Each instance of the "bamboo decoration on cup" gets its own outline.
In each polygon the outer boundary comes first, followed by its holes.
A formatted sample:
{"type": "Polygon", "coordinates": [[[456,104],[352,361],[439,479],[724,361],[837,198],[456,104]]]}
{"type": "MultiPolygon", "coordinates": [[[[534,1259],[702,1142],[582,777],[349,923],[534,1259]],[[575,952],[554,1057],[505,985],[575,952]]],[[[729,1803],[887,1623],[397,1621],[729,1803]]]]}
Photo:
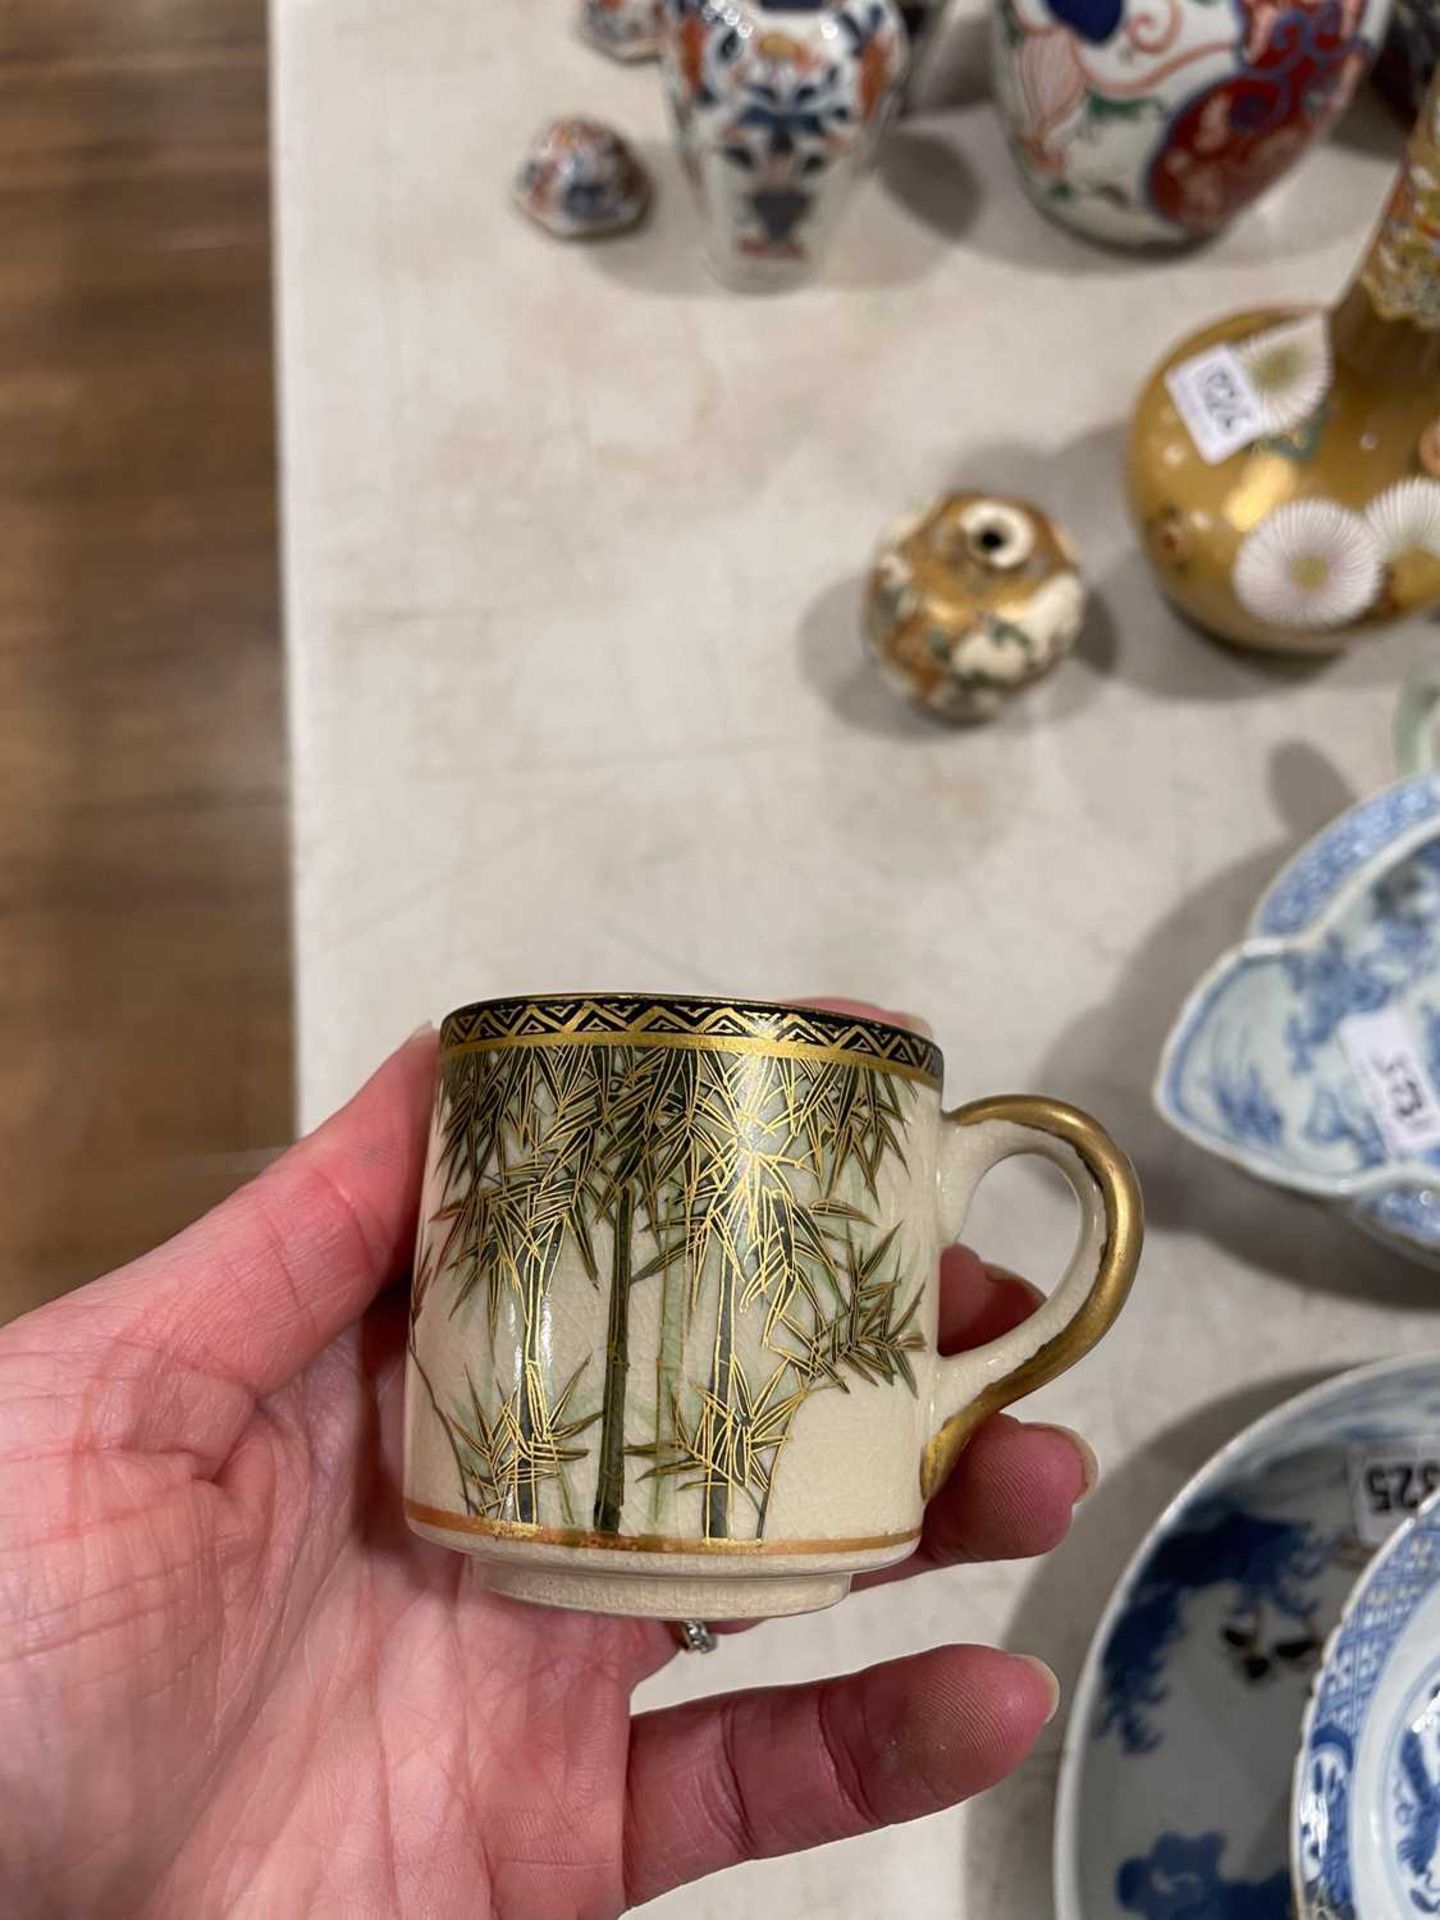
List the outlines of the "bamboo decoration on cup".
{"type": "Polygon", "coordinates": [[[742,1003],[599,996],[481,1004],[447,1020],[411,1307],[406,1510],[418,1530],[480,1556],[488,1582],[520,1597],[599,1610],[698,1619],[805,1610],[841,1598],[854,1572],[912,1550],[923,1500],[921,1463],[962,1445],[979,1395],[987,1410],[1071,1363],[1118,1311],[1138,1253],[1139,1209],[1128,1167],[1094,1124],[1064,1109],[1017,1103],[940,1128],[938,1052],[928,1039],[878,1021],[742,1003]],[[987,1166],[1010,1152],[1041,1152],[1063,1167],[1082,1202],[1082,1248],[1056,1297],[1022,1333],[985,1350],[988,1372],[935,1355],[940,1212],[953,1223],[987,1166]]]}

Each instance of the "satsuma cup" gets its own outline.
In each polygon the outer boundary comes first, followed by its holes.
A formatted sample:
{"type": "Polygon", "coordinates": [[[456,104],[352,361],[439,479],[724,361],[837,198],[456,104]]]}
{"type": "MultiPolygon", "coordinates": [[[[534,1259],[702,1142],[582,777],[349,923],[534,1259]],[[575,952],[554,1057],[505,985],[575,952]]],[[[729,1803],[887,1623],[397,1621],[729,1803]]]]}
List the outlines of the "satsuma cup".
{"type": "Polygon", "coordinates": [[[1105,1333],[1126,1299],[1141,1248],[1143,1206],[1129,1161],[1092,1119],[1055,1101],[1007,1096],[942,1113],[942,1055],[927,1037],[881,1021],[799,1007],[668,997],[601,995],[483,1002],[446,1018],[413,1286],[407,1404],[406,1516],[420,1534],[476,1556],[488,1586],[528,1601],[616,1614],[720,1620],[803,1612],[841,1600],[855,1575],[913,1552],[927,1499],[985,1417],[1067,1369],[1105,1333]],[[1079,1202],[1078,1248],[1056,1291],[1024,1325],[980,1349],[947,1359],[936,1351],[940,1250],[960,1235],[974,1188],[989,1169],[1015,1154],[1037,1154],[1059,1167],[1079,1202]]]}

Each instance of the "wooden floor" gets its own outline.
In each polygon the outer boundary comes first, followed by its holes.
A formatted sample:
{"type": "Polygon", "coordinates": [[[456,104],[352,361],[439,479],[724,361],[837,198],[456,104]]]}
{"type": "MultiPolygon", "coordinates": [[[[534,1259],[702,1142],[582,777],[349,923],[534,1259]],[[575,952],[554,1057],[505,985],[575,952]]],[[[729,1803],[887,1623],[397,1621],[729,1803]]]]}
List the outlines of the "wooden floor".
{"type": "Polygon", "coordinates": [[[286,1138],[291,1130],[286,788],[277,589],[263,0],[8,0],[0,14],[0,1083],[0,1317],[85,1278],[174,1230],[286,1138]]]}

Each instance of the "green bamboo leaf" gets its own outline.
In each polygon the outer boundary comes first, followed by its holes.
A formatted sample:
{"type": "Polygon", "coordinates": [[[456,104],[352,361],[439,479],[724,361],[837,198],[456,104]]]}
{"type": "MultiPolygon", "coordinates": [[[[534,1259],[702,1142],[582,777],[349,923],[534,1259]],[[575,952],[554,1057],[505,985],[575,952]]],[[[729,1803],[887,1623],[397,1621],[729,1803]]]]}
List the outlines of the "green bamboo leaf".
{"type": "Polygon", "coordinates": [[[859,1270],[859,1276],[862,1281],[869,1281],[883,1263],[899,1232],[898,1225],[889,1230],[864,1258],[859,1270]]]}
{"type": "Polygon", "coordinates": [[[810,1203],[808,1210],[811,1215],[823,1219],[839,1219],[865,1225],[874,1225],[872,1216],[857,1206],[830,1196],[822,1196],[810,1203]]]}
{"type": "Polygon", "coordinates": [[[589,1364],[590,1356],[583,1357],[568,1379],[554,1403],[552,1417],[557,1419],[563,1417],[576,1386],[589,1364]]]}

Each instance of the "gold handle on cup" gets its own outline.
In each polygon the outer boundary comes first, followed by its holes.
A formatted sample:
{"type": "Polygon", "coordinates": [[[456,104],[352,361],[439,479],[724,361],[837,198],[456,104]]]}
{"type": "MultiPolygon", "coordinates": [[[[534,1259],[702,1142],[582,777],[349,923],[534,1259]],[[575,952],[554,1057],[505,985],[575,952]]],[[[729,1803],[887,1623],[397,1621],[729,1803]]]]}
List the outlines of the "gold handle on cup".
{"type": "Polygon", "coordinates": [[[1127,1298],[1139,1261],[1144,1233],[1143,1200],[1135,1172],[1127,1156],[1094,1119],[1065,1103],[1037,1096],[1000,1096],[979,1101],[942,1116],[952,1132],[942,1153],[940,1181],[950,1240],[959,1239],[970,1200],[982,1177],[1002,1161],[1018,1155],[1035,1154],[1057,1166],[1071,1186],[1080,1209],[1081,1225],[1077,1248],[1057,1289],[1022,1326],[976,1350],[940,1360],[934,1410],[940,1422],[924,1453],[921,1485],[927,1500],[947,1478],[968,1441],[986,1418],[1057,1377],[1089,1351],[1110,1328],[1127,1298]]]}

